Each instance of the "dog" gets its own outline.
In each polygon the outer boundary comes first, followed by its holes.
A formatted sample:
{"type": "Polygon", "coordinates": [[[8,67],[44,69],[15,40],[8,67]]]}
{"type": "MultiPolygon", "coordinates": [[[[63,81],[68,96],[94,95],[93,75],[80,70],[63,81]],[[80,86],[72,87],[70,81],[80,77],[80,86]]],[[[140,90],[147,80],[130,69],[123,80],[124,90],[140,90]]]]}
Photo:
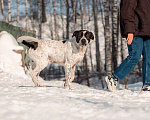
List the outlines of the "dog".
{"type": "Polygon", "coordinates": [[[49,40],[39,40],[36,38],[28,36],[22,36],[17,39],[18,42],[23,44],[27,46],[28,47],[27,52],[28,57],[35,63],[35,68],[33,69],[29,72],[31,77],[32,77],[32,80],[36,86],[42,87],[42,85],[38,82],[38,78],[40,71],[42,71],[48,64],[55,63],[62,65],[65,67],[65,76],[66,80],[64,85],[65,89],[67,87],[72,90],[71,83],[74,79],[75,75],[75,67],[78,63],[82,61],[88,45],[90,42],[90,40],[94,40],[94,36],[92,32],[90,32],[87,30],[78,30],[73,33],[72,37],[75,37],[75,39],[63,41],[49,40]]]}

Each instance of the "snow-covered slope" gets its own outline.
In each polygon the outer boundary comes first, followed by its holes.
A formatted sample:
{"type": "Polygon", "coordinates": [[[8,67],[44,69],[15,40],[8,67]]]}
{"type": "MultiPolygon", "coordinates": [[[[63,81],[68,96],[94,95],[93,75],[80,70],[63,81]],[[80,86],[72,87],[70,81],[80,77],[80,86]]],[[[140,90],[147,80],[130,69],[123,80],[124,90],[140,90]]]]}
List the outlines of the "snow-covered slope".
{"type": "Polygon", "coordinates": [[[5,31],[2,31],[0,34],[0,68],[1,70],[9,72],[17,75],[24,76],[25,76],[25,74],[23,68],[22,66],[21,68],[22,63],[21,61],[22,57],[21,59],[21,54],[16,53],[12,50],[23,50],[23,47],[19,46],[14,37],[10,34],[5,31]]]}
{"type": "Polygon", "coordinates": [[[90,88],[89,87],[73,83],[75,90],[71,90],[65,89],[63,87],[64,82],[56,80],[57,81],[45,81],[40,78],[40,82],[47,87],[35,87],[30,77],[26,78],[21,77],[4,72],[0,71],[0,119],[3,120],[149,120],[150,116],[150,93],[145,93],[139,94],[140,86],[141,88],[141,83],[130,85],[129,88],[131,90],[120,90],[113,93],[106,90],[98,90],[90,88]]]}

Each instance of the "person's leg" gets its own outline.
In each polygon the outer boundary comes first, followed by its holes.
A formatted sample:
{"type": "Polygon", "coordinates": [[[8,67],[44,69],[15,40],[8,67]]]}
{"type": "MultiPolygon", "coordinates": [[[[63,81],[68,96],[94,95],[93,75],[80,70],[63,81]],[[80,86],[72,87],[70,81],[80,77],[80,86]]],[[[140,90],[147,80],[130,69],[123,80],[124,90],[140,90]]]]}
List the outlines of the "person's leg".
{"type": "Polygon", "coordinates": [[[144,42],[145,42],[143,39],[143,49],[142,53],[143,57],[142,62],[142,74],[143,86],[145,82],[146,68],[146,54],[144,42]]]}
{"type": "Polygon", "coordinates": [[[150,85],[150,38],[144,38],[143,49],[143,64],[142,68],[143,70],[142,69],[143,77],[143,84],[146,85],[150,85]]]}
{"type": "Polygon", "coordinates": [[[143,38],[139,37],[134,37],[131,45],[128,45],[128,49],[129,55],[127,57],[120,65],[114,73],[112,73],[112,76],[107,76],[106,75],[105,80],[107,84],[108,89],[113,92],[114,91],[118,90],[117,89],[117,81],[120,80],[124,79],[125,76],[135,67],[139,60],[141,56],[143,48],[143,38]]]}
{"type": "Polygon", "coordinates": [[[135,67],[139,60],[140,60],[143,48],[143,38],[139,37],[134,37],[131,45],[128,45],[127,43],[128,49],[128,51],[129,55],[127,57],[120,65],[115,71],[112,75],[118,79],[119,80],[123,80],[128,73],[135,67]]]}

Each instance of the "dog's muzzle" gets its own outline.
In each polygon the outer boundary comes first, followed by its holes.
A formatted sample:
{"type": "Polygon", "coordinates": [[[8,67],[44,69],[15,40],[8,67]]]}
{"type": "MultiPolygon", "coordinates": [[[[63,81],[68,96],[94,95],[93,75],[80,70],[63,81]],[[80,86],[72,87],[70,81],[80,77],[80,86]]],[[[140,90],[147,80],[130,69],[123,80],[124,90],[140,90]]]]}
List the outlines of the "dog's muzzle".
{"type": "Polygon", "coordinates": [[[84,39],[81,40],[82,45],[86,45],[86,40],[84,39]]]}

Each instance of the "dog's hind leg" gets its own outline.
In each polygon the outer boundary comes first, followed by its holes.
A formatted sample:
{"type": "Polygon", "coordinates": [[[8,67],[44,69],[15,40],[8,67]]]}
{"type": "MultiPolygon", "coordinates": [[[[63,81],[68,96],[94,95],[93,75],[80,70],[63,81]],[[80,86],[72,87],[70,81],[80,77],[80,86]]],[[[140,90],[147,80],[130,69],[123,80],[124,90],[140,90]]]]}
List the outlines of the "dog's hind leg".
{"type": "Polygon", "coordinates": [[[41,61],[36,62],[36,68],[33,70],[32,70],[30,74],[32,78],[32,80],[36,86],[40,87],[44,87],[39,83],[38,78],[40,71],[41,71],[47,66],[48,62],[49,61],[45,61],[44,59],[39,60],[41,61]]]}

